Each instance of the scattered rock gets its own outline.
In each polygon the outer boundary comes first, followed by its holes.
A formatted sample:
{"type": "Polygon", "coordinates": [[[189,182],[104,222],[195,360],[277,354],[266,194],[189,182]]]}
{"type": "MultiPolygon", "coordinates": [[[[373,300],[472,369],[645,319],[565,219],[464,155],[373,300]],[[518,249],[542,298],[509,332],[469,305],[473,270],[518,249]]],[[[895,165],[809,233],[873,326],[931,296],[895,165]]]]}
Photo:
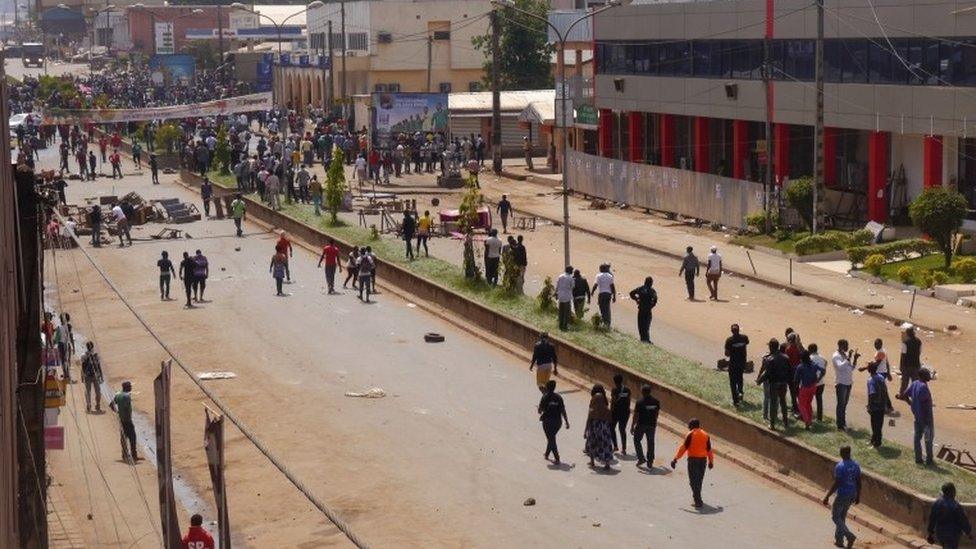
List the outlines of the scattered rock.
{"type": "Polygon", "coordinates": [[[524,506],[533,506],[537,503],[535,499],[530,497],[526,499],[523,503],[524,506]]]}
{"type": "Polygon", "coordinates": [[[93,520],[93,515],[90,513],[87,514],[87,519],[89,520],[93,520]]]}
{"type": "Polygon", "coordinates": [[[222,271],[226,271],[226,268],[225,267],[221,267],[220,271],[221,270],[222,271]]]}
{"type": "Polygon", "coordinates": [[[801,296],[804,294],[799,290],[795,289],[791,289],[790,292],[795,296],[801,296]]]}
{"type": "Polygon", "coordinates": [[[432,343],[439,343],[445,341],[445,337],[438,333],[431,332],[425,334],[424,337],[425,342],[432,343]]]}
{"type": "Polygon", "coordinates": [[[601,527],[601,523],[599,522],[595,522],[591,525],[594,527],[601,527]]]}
{"type": "Polygon", "coordinates": [[[874,310],[883,309],[884,305],[885,304],[874,303],[870,303],[865,305],[865,308],[874,310]]]}
{"type": "Polygon", "coordinates": [[[855,309],[857,308],[850,310],[851,314],[857,315],[859,316],[864,314],[864,311],[859,309],[855,309]]]}
{"type": "Polygon", "coordinates": [[[946,329],[949,331],[956,331],[958,330],[958,326],[953,324],[951,324],[946,327],[946,329]]]}
{"type": "Polygon", "coordinates": [[[240,250],[241,252],[241,247],[235,247],[235,251],[239,252],[240,250]]]}

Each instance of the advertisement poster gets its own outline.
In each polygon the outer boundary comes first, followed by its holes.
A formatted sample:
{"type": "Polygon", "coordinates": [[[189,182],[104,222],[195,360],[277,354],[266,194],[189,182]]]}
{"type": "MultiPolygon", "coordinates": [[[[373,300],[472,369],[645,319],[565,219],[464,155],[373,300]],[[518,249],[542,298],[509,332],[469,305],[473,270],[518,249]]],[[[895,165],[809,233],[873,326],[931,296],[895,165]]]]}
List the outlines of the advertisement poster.
{"type": "Polygon", "coordinates": [[[155,22],[155,38],[156,54],[174,54],[175,52],[173,29],[173,24],[168,22],[155,22]]]}
{"type": "Polygon", "coordinates": [[[374,93],[372,97],[373,111],[373,123],[372,134],[374,144],[378,146],[389,146],[393,136],[400,133],[432,132],[436,133],[440,132],[447,133],[449,125],[448,94],[438,93],[374,93]]]}
{"type": "Polygon", "coordinates": [[[256,91],[261,92],[268,92],[272,91],[273,83],[273,69],[274,65],[273,54],[269,53],[265,53],[256,65],[256,91]]]}
{"type": "Polygon", "coordinates": [[[272,93],[264,92],[190,104],[132,109],[46,109],[40,112],[41,125],[81,124],[88,123],[100,124],[156,120],[165,120],[195,117],[220,116],[244,112],[267,111],[273,107],[272,93]]]}
{"type": "Polygon", "coordinates": [[[170,85],[174,84],[189,85],[193,80],[195,69],[195,60],[192,55],[184,54],[172,54],[168,55],[154,55],[150,57],[149,64],[150,71],[153,75],[153,80],[157,79],[155,73],[159,73],[162,79],[163,85],[170,85]]]}

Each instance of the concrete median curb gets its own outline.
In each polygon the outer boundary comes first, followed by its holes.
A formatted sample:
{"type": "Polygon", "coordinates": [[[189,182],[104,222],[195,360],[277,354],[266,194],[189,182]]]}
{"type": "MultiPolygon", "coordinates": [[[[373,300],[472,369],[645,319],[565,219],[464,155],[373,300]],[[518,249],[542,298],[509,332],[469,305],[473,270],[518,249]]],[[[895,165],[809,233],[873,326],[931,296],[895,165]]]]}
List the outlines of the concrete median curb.
{"type": "MultiPolygon", "coordinates": [[[[559,346],[562,367],[589,379],[609,379],[619,372],[632,387],[647,383],[655,386],[658,397],[671,416],[678,418],[698,417],[717,436],[737,446],[748,449],[821,487],[825,490],[832,482],[832,472],[837,458],[771,431],[764,426],[736,415],[682,391],[652,379],[623,365],[596,355],[567,341],[562,341],[556,334],[553,338],[559,346]]],[[[393,263],[378,259],[385,281],[423,300],[434,303],[522,349],[530,349],[538,338],[538,329],[524,322],[493,310],[435,282],[429,281],[393,263]]],[[[926,531],[928,513],[933,499],[871,472],[864,472],[861,503],[881,515],[920,532],[926,531]]],[[[344,252],[350,248],[350,244],[245,197],[248,204],[248,216],[281,229],[313,246],[322,246],[332,237],[344,252]]],[[[183,170],[182,178],[190,187],[198,187],[202,178],[183,170]]],[[[215,194],[219,197],[234,195],[235,191],[215,185],[215,194]]],[[[976,520],[976,505],[966,504],[967,514],[976,520]]]]}

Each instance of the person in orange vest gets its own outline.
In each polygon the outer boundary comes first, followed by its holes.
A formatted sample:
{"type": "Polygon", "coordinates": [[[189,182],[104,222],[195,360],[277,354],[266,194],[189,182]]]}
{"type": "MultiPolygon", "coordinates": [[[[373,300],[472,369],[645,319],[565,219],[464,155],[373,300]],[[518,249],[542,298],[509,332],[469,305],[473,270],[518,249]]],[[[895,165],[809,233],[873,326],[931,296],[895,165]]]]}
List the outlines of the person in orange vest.
{"type": "Polygon", "coordinates": [[[713,469],[714,457],[709,434],[701,428],[699,419],[691,419],[688,424],[689,432],[679,447],[671,463],[672,470],[676,468],[677,462],[683,456],[687,454],[689,481],[692,491],[695,508],[700,508],[704,505],[701,498],[701,491],[706,468],[713,469]]]}

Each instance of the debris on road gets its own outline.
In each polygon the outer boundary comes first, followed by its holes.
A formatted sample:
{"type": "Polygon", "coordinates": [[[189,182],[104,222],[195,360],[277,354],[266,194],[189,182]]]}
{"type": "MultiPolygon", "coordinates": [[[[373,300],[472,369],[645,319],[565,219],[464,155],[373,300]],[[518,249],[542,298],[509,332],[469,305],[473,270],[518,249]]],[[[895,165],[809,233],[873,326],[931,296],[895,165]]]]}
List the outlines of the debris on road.
{"type": "Polygon", "coordinates": [[[424,337],[425,342],[432,343],[439,343],[445,341],[445,337],[438,333],[431,332],[425,334],[424,337]]]}
{"type": "Polygon", "coordinates": [[[197,375],[198,379],[204,380],[232,379],[238,377],[235,373],[227,371],[217,371],[215,372],[202,372],[197,375]]]}
{"type": "Polygon", "coordinates": [[[386,396],[385,390],[377,387],[373,387],[364,392],[346,392],[345,396],[349,397],[366,398],[382,398],[386,396]]]}
{"type": "Polygon", "coordinates": [[[855,308],[850,310],[851,314],[858,315],[860,315],[859,316],[864,314],[864,311],[860,309],[855,308]]]}
{"type": "Polygon", "coordinates": [[[875,303],[870,303],[865,305],[865,308],[868,309],[876,310],[883,309],[884,305],[885,304],[875,303]]]}
{"type": "Polygon", "coordinates": [[[524,506],[533,506],[537,503],[535,499],[530,497],[526,499],[523,503],[524,506]]]}

